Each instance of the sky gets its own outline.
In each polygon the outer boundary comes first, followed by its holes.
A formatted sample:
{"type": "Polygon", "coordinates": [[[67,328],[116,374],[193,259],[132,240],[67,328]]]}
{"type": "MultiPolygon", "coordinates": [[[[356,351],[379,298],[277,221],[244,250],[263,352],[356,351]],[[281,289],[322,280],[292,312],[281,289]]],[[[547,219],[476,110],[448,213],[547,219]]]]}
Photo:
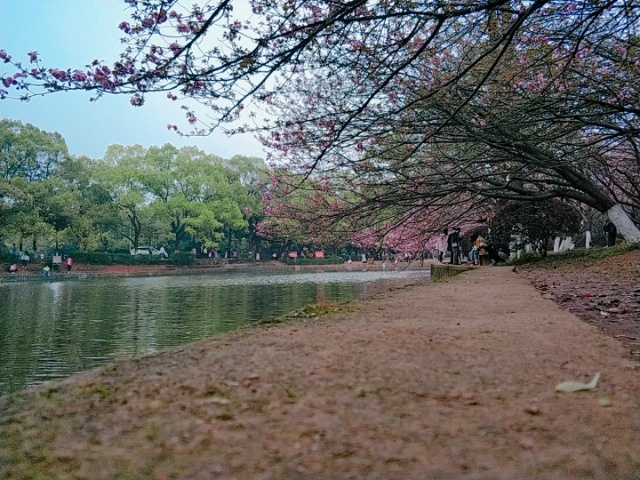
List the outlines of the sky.
{"type": "MultiPolygon", "coordinates": [[[[64,92],[34,98],[28,102],[6,99],[0,101],[0,117],[32,124],[43,131],[60,133],[66,141],[71,154],[78,156],[83,155],[98,159],[103,157],[107,147],[112,144],[129,145],[139,144],[145,147],[170,143],[178,147],[193,145],[208,153],[227,158],[237,155],[267,157],[259,141],[249,135],[229,137],[222,132],[216,132],[206,137],[182,137],[166,129],[167,124],[175,124],[186,129],[186,122],[179,104],[167,101],[164,94],[148,95],[144,107],[130,106],[130,97],[125,95],[107,95],[95,102],[89,102],[90,92],[64,92]]],[[[37,51],[44,66],[63,69],[83,67],[95,59],[103,60],[111,66],[123,49],[119,39],[123,36],[117,25],[122,21],[130,19],[124,0],[0,0],[0,48],[8,53],[16,60],[28,63],[27,52],[37,51]]],[[[4,64],[0,62],[0,76],[6,72],[4,64]]]]}

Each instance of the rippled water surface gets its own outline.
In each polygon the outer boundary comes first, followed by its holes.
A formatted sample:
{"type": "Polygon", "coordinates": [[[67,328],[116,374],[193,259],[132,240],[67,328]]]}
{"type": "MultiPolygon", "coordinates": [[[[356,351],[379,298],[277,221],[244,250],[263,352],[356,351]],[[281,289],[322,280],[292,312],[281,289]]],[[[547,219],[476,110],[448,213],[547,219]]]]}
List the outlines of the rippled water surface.
{"type": "Polygon", "coordinates": [[[120,358],[144,354],[235,329],[245,324],[284,314],[310,303],[339,300],[343,301],[385,290],[399,284],[424,280],[429,277],[426,271],[410,270],[406,271],[263,274],[233,273],[228,274],[137,278],[81,279],[47,283],[35,282],[0,284],[0,393],[10,392],[54,378],[63,377],[120,358]]]}

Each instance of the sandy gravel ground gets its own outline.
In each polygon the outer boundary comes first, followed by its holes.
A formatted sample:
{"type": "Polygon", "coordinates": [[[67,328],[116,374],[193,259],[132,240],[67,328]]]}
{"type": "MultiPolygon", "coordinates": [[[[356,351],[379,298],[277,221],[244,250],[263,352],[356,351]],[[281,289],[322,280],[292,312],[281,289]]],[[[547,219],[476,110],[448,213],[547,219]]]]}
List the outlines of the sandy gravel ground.
{"type": "Polygon", "coordinates": [[[483,267],[441,283],[412,286],[349,305],[327,315],[265,327],[250,328],[136,360],[125,361],[50,384],[0,398],[0,478],[167,479],[266,478],[640,478],[640,385],[637,366],[622,343],[557,306],[524,277],[505,267],[483,267]],[[598,371],[602,375],[595,390],[573,393],[555,393],[554,385],[566,380],[588,381],[598,371]]]}

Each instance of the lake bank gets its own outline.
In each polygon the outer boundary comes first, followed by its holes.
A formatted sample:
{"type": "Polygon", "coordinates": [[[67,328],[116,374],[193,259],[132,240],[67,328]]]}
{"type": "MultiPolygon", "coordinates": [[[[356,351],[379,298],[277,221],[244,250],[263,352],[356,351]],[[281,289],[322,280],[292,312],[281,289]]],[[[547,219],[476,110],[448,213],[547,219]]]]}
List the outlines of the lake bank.
{"type": "Polygon", "coordinates": [[[61,279],[51,278],[45,280],[0,284],[0,395],[48,380],[59,378],[115,360],[155,352],[162,349],[187,343],[281,315],[314,303],[349,301],[410,283],[429,280],[429,272],[424,270],[386,271],[362,270],[321,272],[308,270],[292,271],[283,269],[242,272],[227,270],[204,274],[160,275],[135,276],[111,274],[92,278],[73,274],[63,274],[61,279]]]}

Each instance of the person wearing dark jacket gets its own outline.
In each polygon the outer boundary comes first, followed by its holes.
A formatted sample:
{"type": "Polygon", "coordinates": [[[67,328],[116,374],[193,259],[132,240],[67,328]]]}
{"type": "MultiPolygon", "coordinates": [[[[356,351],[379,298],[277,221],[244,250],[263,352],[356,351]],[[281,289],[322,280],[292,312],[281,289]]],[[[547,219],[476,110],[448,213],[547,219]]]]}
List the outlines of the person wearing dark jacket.
{"type": "Polygon", "coordinates": [[[447,246],[449,251],[451,251],[451,265],[460,265],[460,228],[455,226],[452,232],[447,239],[447,246]]]}
{"type": "Polygon", "coordinates": [[[605,237],[605,243],[607,247],[614,246],[615,244],[617,234],[617,230],[615,226],[611,221],[607,221],[604,227],[605,237]]]}

